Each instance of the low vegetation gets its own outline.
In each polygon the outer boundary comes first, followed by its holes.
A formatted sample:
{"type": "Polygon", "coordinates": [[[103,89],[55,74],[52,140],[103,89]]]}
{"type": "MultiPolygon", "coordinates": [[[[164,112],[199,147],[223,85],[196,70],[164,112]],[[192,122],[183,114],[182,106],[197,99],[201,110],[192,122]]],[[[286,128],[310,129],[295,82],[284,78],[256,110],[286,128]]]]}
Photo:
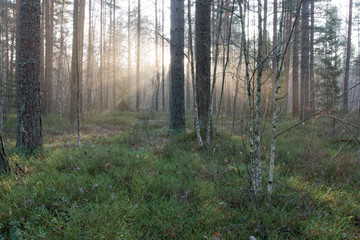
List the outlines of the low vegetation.
{"type": "MultiPolygon", "coordinates": [[[[15,134],[16,118],[10,115],[5,125],[5,140],[13,175],[3,175],[0,179],[0,239],[247,239],[251,236],[262,239],[355,239],[360,237],[360,172],[357,161],[359,144],[339,129],[335,136],[331,135],[331,121],[325,118],[308,122],[278,138],[274,195],[270,196],[261,192],[255,197],[249,185],[247,154],[248,143],[239,128],[235,128],[234,134],[224,131],[217,135],[216,141],[207,149],[199,150],[191,121],[187,127],[188,132],[175,136],[168,134],[168,115],[158,112],[148,121],[139,114],[128,112],[111,112],[102,114],[92,114],[84,119],[82,147],[78,148],[76,144],[76,134],[70,131],[67,121],[49,116],[44,119],[44,147],[30,157],[15,148],[15,134]]],[[[269,156],[270,122],[266,122],[263,138],[263,175],[265,191],[269,156]]],[[[284,124],[280,124],[280,130],[292,125],[296,120],[283,119],[284,124]]],[[[227,119],[221,119],[222,126],[226,126],[227,119]]]]}

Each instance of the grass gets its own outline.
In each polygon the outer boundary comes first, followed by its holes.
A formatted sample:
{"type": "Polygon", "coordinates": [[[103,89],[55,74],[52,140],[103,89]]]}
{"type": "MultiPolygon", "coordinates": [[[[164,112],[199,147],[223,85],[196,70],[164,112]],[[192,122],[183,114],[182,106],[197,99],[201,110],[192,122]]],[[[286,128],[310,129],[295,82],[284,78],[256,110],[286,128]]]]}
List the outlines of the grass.
{"type": "MultiPolygon", "coordinates": [[[[163,113],[154,114],[146,133],[142,116],[135,113],[110,112],[86,117],[83,129],[83,145],[80,149],[75,145],[76,137],[65,120],[50,116],[44,118],[44,145],[32,158],[15,149],[16,117],[11,115],[5,129],[6,143],[13,172],[12,176],[0,176],[0,239],[216,239],[217,235],[224,239],[248,239],[250,235],[260,239],[359,239],[360,227],[360,196],[359,192],[360,172],[356,162],[358,146],[352,143],[346,145],[324,172],[325,167],[343,144],[341,134],[334,138],[325,133],[329,127],[329,122],[322,120],[313,125],[309,124],[302,126],[279,138],[277,148],[275,194],[271,197],[264,193],[254,199],[247,180],[246,153],[243,142],[242,134],[230,136],[225,130],[219,133],[214,144],[207,150],[199,150],[190,120],[187,124],[188,132],[173,136],[168,134],[168,115],[163,113]],[[16,167],[15,163],[25,170],[26,175],[16,167]]],[[[269,137],[269,128],[263,135],[264,183],[267,176],[269,137]]],[[[282,127],[290,126],[295,120],[285,121],[282,127]]]]}

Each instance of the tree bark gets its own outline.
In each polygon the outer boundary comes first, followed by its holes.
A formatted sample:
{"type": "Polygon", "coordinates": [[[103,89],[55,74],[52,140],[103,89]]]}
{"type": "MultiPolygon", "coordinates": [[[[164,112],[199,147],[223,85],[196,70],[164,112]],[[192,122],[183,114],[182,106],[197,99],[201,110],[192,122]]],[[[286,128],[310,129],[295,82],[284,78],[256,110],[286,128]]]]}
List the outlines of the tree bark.
{"type": "Polygon", "coordinates": [[[311,20],[310,39],[310,111],[312,115],[315,111],[315,81],[314,62],[314,35],[315,21],[314,17],[315,7],[315,0],[310,0],[311,2],[311,20]]]}
{"type": "Polygon", "coordinates": [[[117,88],[116,83],[117,78],[117,74],[116,51],[117,48],[116,43],[116,0],[113,0],[113,87],[112,91],[113,101],[113,109],[115,109],[117,104],[117,100],[116,89],[117,88]]]}
{"type": "Polygon", "coordinates": [[[300,102],[301,110],[300,119],[306,119],[310,114],[309,83],[310,79],[309,62],[309,19],[309,0],[303,0],[302,7],[302,16],[301,39],[301,97],[300,102]]]}
{"type": "Polygon", "coordinates": [[[160,81],[159,62],[158,51],[159,41],[158,36],[159,32],[158,23],[158,0],[155,0],[155,66],[155,75],[156,79],[155,88],[155,110],[158,111],[159,111],[159,99],[160,81]]]}
{"type": "Polygon", "coordinates": [[[161,42],[162,48],[162,109],[165,113],[165,71],[164,54],[165,47],[164,42],[164,23],[165,15],[164,0],[162,0],[162,36],[163,34],[162,40],[162,44],[161,42]]]}
{"type": "MultiPolygon", "coordinates": [[[[299,21],[296,21],[295,26],[293,43],[294,41],[293,48],[293,68],[292,87],[292,116],[295,117],[299,117],[299,21]]],[[[299,4],[296,5],[299,7],[299,4]]]]}
{"type": "Polygon", "coordinates": [[[197,99],[199,115],[200,127],[202,132],[207,133],[207,121],[209,112],[210,90],[210,75],[211,51],[210,53],[211,45],[211,26],[210,22],[211,18],[211,0],[196,0],[195,31],[195,46],[196,68],[196,83],[197,99]]]}
{"type": "Polygon", "coordinates": [[[19,147],[23,146],[26,150],[34,151],[37,147],[41,145],[42,137],[42,132],[40,109],[40,80],[39,82],[40,68],[40,0],[20,0],[19,25],[19,46],[18,75],[18,118],[17,129],[18,133],[17,140],[17,146],[19,147]]]}
{"type": "Polygon", "coordinates": [[[6,153],[1,132],[0,133],[0,174],[5,173],[10,173],[11,171],[9,166],[9,162],[8,162],[6,153]]]}
{"type": "Polygon", "coordinates": [[[140,51],[141,47],[140,36],[141,18],[141,2],[142,1],[138,0],[138,10],[137,15],[138,13],[137,20],[137,50],[136,69],[136,111],[139,112],[140,110],[140,51]]]}
{"type": "MultiPolygon", "coordinates": [[[[132,72],[131,54],[132,54],[131,49],[131,2],[132,1],[128,0],[128,20],[127,24],[128,38],[128,62],[127,82],[127,88],[129,93],[133,92],[132,91],[131,70],[132,72]]],[[[129,96],[128,94],[127,96],[129,96]]]]}
{"type": "Polygon", "coordinates": [[[352,9],[353,1],[351,0],[349,0],[349,10],[348,29],[347,47],[346,60],[345,73],[344,80],[344,84],[343,107],[343,112],[346,113],[348,112],[348,91],[347,93],[349,82],[349,72],[350,68],[351,48],[351,41],[352,21],[352,9]]]}
{"type": "Polygon", "coordinates": [[[79,48],[78,50],[79,58],[78,62],[79,64],[78,68],[79,86],[80,112],[81,114],[83,107],[82,89],[83,81],[83,62],[84,44],[85,16],[85,0],[78,0],[78,9],[79,13],[78,17],[78,21],[79,27],[78,25],[79,30],[78,35],[79,33],[78,40],[78,44],[79,48]]]}
{"type": "Polygon", "coordinates": [[[101,112],[103,109],[103,0],[101,0],[100,13],[100,59],[99,78],[99,108],[101,112]]]}
{"type": "Polygon", "coordinates": [[[88,36],[88,41],[87,60],[86,76],[87,80],[87,99],[86,103],[87,107],[87,110],[90,110],[92,107],[92,95],[93,81],[92,76],[93,78],[92,71],[92,58],[93,52],[92,33],[92,4],[91,0],[89,0],[89,13],[88,36]]]}
{"type": "Polygon", "coordinates": [[[45,49],[46,47],[45,68],[45,75],[44,84],[45,82],[44,90],[45,92],[43,102],[43,107],[42,112],[45,114],[50,113],[52,102],[51,104],[52,98],[52,88],[53,66],[53,45],[54,25],[54,21],[53,23],[54,15],[53,9],[54,7],[54,1],[52,0],[47,0],[49,1],[45,1],[45,34],[46,42],[45,49]]]}
{"type": "Polygon", "coordinates": [[[181,131],[185,129],[185,110],[184,87],[184,0],[171,0],[171,44],[170,48],[171,56],[171,91],[170,124],[170,128],[174,131],[181,131]]]}

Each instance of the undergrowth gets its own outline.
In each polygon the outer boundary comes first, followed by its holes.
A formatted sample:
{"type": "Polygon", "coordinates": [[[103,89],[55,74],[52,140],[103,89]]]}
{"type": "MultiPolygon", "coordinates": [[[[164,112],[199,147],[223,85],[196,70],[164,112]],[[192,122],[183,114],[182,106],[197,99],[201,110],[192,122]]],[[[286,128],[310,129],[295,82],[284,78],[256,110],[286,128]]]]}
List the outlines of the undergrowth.
{"type": "MultiPolygon", "coordinates": [[[[254,197],[247,178],[247,143],[241,131],[231,136],[226,130],[218,134],[214,143],[204,151],[200,149],[190,121],[186,132],[176,135],[169,134],[166,114],[156,112],[145,126],[143,117],[135,113],[112,112],[104,114],[95,114],[85,119],[83,127],[83,144],[80,149],[75,145],[76,137],[66,121],[49,116],[44,119],[45,134],[43,147],[31,158],[14,148],[16,119],[10,119],[5,130],[5,139],[13,175],[0,177],[0,239],[220,239],[248,239],[250,235],[260,239],[357,239],[360,233],[359,170],[356,162],[358,145],[350,143],[332,160],[342,144],[323,132],[327,122],[318,122],[315,127],[310,124],[296,128],[278,139],[275,184],[275,192],[271,197],[264,192],[254,197]]],[[[269,141],[269,130],[263,137],[263,165],[264,191],[266,187],[269,141]]]]}

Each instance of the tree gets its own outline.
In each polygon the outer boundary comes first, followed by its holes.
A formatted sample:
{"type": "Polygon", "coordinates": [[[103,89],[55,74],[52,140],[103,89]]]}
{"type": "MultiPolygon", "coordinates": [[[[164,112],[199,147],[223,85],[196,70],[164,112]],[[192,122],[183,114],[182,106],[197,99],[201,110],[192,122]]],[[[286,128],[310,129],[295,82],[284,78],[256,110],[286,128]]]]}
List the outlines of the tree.
{"type": "MultiPolygon", "coordinates": [[[[70,88],[72,101],[76,104],[76,119],[78,135],[78,145],[80,145],[80,88],[79,65],[79,9],[78,0],[74,0],[73,19],[73,38],[72,53],[71,76],[70,88]],[[75,91],[76,96],[72,96],[75,91]]],[[[75,118],[73,118],[71,123],[74,124],[75,122],[75,118]]]]}
{"type": "Polygon", "coordinates": [[[140,37],[141,17],[141,0],[138,0],[138,7],[137,31],[137,48],[136,67],[136,111],[139,111],[140,109],[140,50],[141,46],[140,37]]]}
{"type": "Polygon", "coordinates": [[[158,36],[159,32],[158,23],[158,0],[155,0],[155,66],[155,79],[156,77],[155,86],[155,110],[158,111],[159,109],[159,94],[160,78],[159,65],[158,48],[159,44],[158,43],[159,41],[158,36]]]}
{"type": "Polygon", "coordinates": [[[185,107],[184,84],[184,0],[171,0],[171,44],[170,48],[171,56],[171,88],[170,123],[170,128],[175,131],[184,130],[185,128],[185,107]]]}
{"type": "Polygon", "coordinates": [[[46,113],[50,113],[51,109],[52,91],[53,59],[53,53],[54,19],[54,0],[49,0],[45,2],[45,45],[45,54],[46,52],[45,61],[45,77],[44,81],[45,85],[42,88],[44,92],[42,103],[43,107],[42,108],[42,112],[46,114],[46,113]]]}
{"type": "MultiPolygon", "coordinates": [[[[162,110],[165,111],[165,72],[164,53],[165,49],[164,38],[163,36],[161,40],[162,50],[162,110]]],[[[162,35],[164,35],[164,21],[165,15],[164,0],[162,0],[162,35]]]]}
{"type": "Polygon", "coordinates": [[[128,16],[127,27],[128,41],[127,45],[128,49],[127,48],[128,57],[127,68],[128,66],[127,77],[127,82],[128,86],[127,86],[130,93],[131,85],[132,85],[131,76],[132,67],[131,60],[131,53],[132,55],[131,48],[131,2],[132,1],[128,0],[128,16]]]}
{"type": "Polygon", "coordinates": [[[0,174],[5,173],[10,173],[10,171],[9,162],[8,162],[5,149],[1,132],[0,133],[0,174]]]}
{"type": "Polygon", "coordinates": [[[309,38],[309,0],[303,0],[302,5],[302,15],[301,38],[301,96],[300,100],[301,104],[300,113],[300,120],[307,118],[310,114],[309,83],[310,79],[309,52],[310,45],[309,38]]]}
{"type": "Polygon", "coordinates": [[[351,51],[351,41],[352,21],[352,9],[353,1],[351,0],[349,0],[349,11],[348,30],[347,46],[346,61],[345,71],[344,82],[344,86],[343,105],[343,109],[344,113],[347,113],[348,111],[348,94],[349,76],[350,65],[351,51]]]}
{"type": "Polygon", "coordinates": [[[23,146],[26,150],[34,151],[37,147],[41,145],[42,139],[42,132],[40,109],[40,35],[40,0],[20,0],[19,25],[19,48],[18,71],[17,75],[18,83],[18,106],[17,129],[17,146],[19,147],[23,146]]]}
{"type": "Polygon", "coordinates": [[[93,1],[89,0],[89,5],[88,16],[89,21],[88,28],[88,42],[87,61],[86,75],[87,81],[87,106],[88,110],[90,110],[92,105],[92,94],[93,82],[92,77],[93,77],[92,73],[93,63],[92,57],[93,53],[92,32],[92,2],[93,1]]]}
{"type": "MultiPolygon", "coordinates": [[[[299,65],[298,67],[299,61],[299,21],[296,21],[295,23],[293,43],[293,66],[292,87],[292,113],[293,117],[298,117],[299,115],[299,65]]],[[[300,3],[296,4],[299,8],[300,4],[300,3]]]]}
{"type": "Polygon", "coordinates": [[[340,24],[340,20],[337,14],[337,8],[332,6],[327,5],[325,9],[325,25],[318,27],[319,36],[316,40],[316,46],[317,44],[316,52],[319,59],[317,74],[319,75],[319,79],[317,84],[318,90],[318,96],[317,96],[319,107],[325,107],[333,102],[335,103],[331,106],[335,108],[338,103],[338,98],[341,90],[338,81],[338,79],[342,73],[340,55],[338,49],[339,44],[340,46],[339,34],[341,26],[340,24]]]}
{"type": "MultiPolygon", "coordinates": [[[[3,64],[3,48],[2,50],[3,43],[1,37],[0,40],[0,131],[3,131],[4,119],[4,89],[5,83],[3,67],[2,62],[3,64]]],[[[0,36],[2,35],[3,29],[3,23],[1,18],[0,20],[0,36]]],[[[0,165],[0,173],[1,171],[1,163],[0,165]]],[[[0,159],[1,162],[3,160],[1,159],[0,159]]]]}
{"type": "Polygon", "coordinates": [[[202,132],[207,132],[207,123],[209,111],[210,91],[210,82],[211,48],[211,26],[210,22],[211,16],[211,0],[196,0],[195,23],[195,46],[196,68],[196,91],[199,115],[200,128],[202,132]]]}
{"type": "Polygon", "coordinates": [[[314,113],[315,109],[315,81],[314,62],[314,39],[315,19],[314,15],[315,11],[315,0],[310,0],[311,2],[311,13],[310,11],[311,16],[311,20],[310,37],[310,109],[311,113],[314,113]]]}
{"type": "Polygon", "coordinates": [[[116,42],[116,0],[113,0],[113,90],[112,94],[113,96],[113,109],[117,108],[116,107],[117,98],[116,91],[116,82],[117,78],[116,69],[116,51],[117,47],[116,42]]]}

